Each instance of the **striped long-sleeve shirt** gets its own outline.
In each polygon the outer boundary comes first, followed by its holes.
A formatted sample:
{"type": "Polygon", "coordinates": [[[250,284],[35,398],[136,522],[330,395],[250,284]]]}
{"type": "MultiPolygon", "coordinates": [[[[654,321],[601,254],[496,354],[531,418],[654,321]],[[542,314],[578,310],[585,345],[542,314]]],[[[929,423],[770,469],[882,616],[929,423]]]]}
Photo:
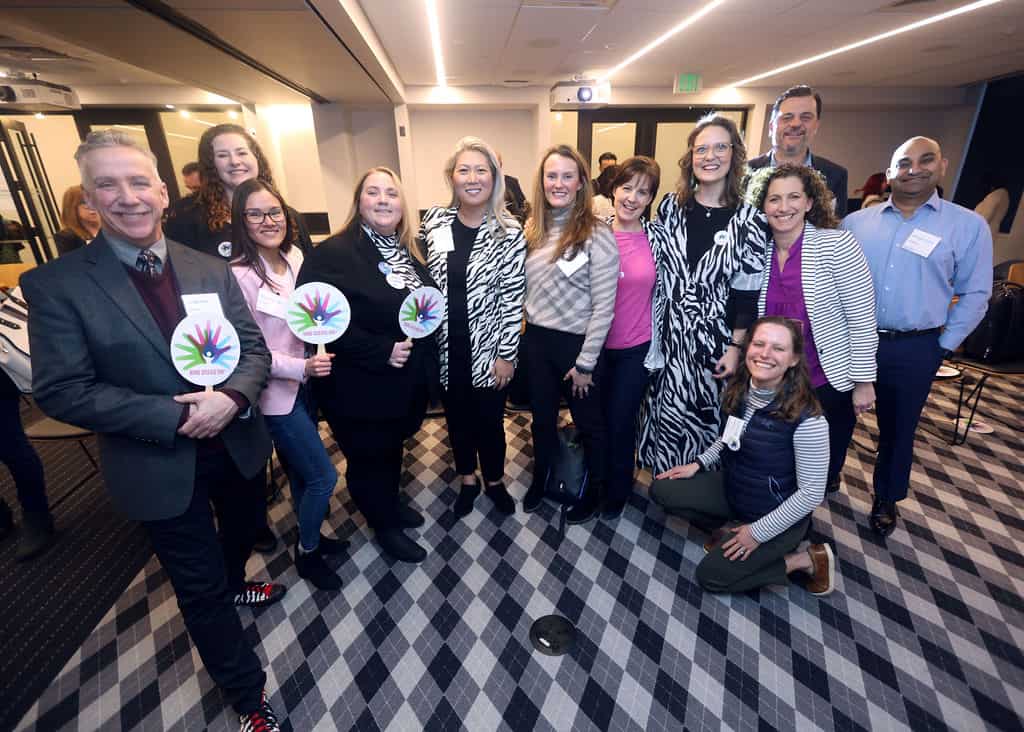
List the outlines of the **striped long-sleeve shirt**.
{"type": "Polygon", "coordinates": [[[528,323],[553,330],[586,335],[575,365],[590,371],[594,369],[613,319],[619,271],[618,247],[613,232],[603,223],[597,225],[577,258],[587,255],[587,262],[574,271],[552,259],[563,230],[568,212],[553,217],[545,244],[529,252],[525,265],[527,286],[525,310],[528,323]]]}
{"type": "MultiPolygon", "coordinates": [[[[804,419],[794,432],[793,439],[797,479],[797,490],[774,510],[751,524],[751,536],[762,544],[780,534],[808,515],[822,502],[825,492],[829,459],[829,442],[828,425],[824,416],[815,416],[804,419]]],[[[774,391],[756,389],[752,385],[748,392],[746,408],[743,418],[744,429],[755,411],[769,405],[775,396],[774,391]]],[[[722,452],[727,448],[720,438],[696,459],[704,471],[720,467],[722,452]]]]}

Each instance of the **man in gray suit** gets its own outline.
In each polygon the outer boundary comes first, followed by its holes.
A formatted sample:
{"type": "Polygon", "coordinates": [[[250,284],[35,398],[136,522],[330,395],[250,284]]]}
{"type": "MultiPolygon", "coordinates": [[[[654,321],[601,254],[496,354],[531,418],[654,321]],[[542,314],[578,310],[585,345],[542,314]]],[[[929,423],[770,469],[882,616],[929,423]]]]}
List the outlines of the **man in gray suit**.
{"type": "Polygon", "coordinates": [[[254,531],[262,524],[264,472],[272,445],[257,404],[272,360],[228,265],[164,238],[160,221],[168,200],[166,187],[158,176],[154,157],[122,132],[106,130],[90,133],[76,153],[86,200],[101,215],[101,234],[88,246],[23,275],[22,287],[29,304],[34,397],[43,411],[55,418],[97,432],[104,480],[115,506],[128,517],[141,521],[175,590],[187,629],[209,673],[239,714],[242,729],[279,729],[263,690],[266,675],[243,630],[235,605],[262,605],[281,599],[283,586],[245,581],[244,567],[252,548],[254,531]],[[206,301],[216,300],[239,334],[241,352],[235,372],[213,392],[198,391],[180,376],[172,363],[169,343],[175,327],[196,301],[189,295],[204,295],[206,301]],[[220,534],[215,527],[211,502],[216,511],[220,534]]]}

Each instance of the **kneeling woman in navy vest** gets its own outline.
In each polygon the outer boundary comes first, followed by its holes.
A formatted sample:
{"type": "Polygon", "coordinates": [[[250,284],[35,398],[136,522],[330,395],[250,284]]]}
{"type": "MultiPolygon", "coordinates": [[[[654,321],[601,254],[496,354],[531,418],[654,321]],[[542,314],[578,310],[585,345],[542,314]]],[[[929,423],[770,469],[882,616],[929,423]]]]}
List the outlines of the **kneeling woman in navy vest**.
{"type": "Polygon", "coordinates": [[[737,373],[725,391],[722,403],[723,435],[693,462],[659,473],[651,487],[651,497],[668,512],[688,519],[693,525],[713,534],[696,574],[699,583],[707,592],[741,592],[767,585],[785,583],[789,574],[800,571],[811,576],[806,588],[815,595],[828,595],[834,588],[834,555],[826,543],[799,547],[808,529],[811,512],[823,501],[829,457],[828,426],[809,380],[799,322],[779,317],[763,317],[752,326],[737,373]]]}

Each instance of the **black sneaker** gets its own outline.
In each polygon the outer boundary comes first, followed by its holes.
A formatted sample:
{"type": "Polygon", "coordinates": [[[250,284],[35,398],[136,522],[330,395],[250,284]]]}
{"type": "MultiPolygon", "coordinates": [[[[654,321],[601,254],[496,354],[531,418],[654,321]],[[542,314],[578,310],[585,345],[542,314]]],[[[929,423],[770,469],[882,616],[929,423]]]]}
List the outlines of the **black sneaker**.
{"type": "Polygon", "coordinates": [[[300,577],[309,581],[318,589],[328,591],[339,591],[343,585],[342,580],[326,563],[319,549],[308,552],[301,552],[298,542],[294,549],[294,559],[296,568],[300,577]]]}
{"type": "Polygon", "coordinates": [[[479,480],[475,480],[473,484],[461,484],[458,496],[453,507],[453,511],[456,517],[463,518],[469,514],[473,508],[475,500],[481,491],[479,480]]]}
{"type": "Polygon", "coordinates": [[[239,715],[240,732],[280,732],[280,726],[274,712],[267,699],[265,690],[262,695],[260,709],[251,713],[239,715]]]}
{"type": "Polygon", "coordinates": [[[280,601],[286,593],[286,587],[282,584],[258,582],[250,582],[246,581],[234,597],[234,604],[239,607],[245,606],[250,607],[262,607],[280,601]]]}
{"type": "Polygon", "coordinates": [[[486,495],[490,498],[499,512],[506,515],[510,515],[515,513],[515,504],[514,500],[508,492],[503,482],[495,484],[488,484],[485,490],[486,495]]]}

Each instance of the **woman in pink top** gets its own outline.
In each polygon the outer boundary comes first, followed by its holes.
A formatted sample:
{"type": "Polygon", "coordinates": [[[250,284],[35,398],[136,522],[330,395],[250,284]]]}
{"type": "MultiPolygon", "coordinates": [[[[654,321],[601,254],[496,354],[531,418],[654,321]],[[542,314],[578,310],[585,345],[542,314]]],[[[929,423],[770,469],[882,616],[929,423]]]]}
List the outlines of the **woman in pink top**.
{"type": "Polygon", "coordinates": [[[295,243],[296,227],[281,196],[267,183],[253,179],[242,183],[235,192],[232,215],[233,272],[272,355],[270,379],[260,398],[260,405],[277,451],[287,472],[298,519],[299,536],[295,549],[295,562],[299,575],[323,590],[339,590],[343,582],[326,563],[322,555],[341,553],[348,543],[322,536],[320,530],[338,475],[321,440],[305,384],[309,377],[324,376],[330,374],[332,354],[305,357],[305,346],[290,330],[285,319],[287,300],[294,289],[296,277],[304,257],[295,243]]]}
{"type": "Polygon", "coordinates": [[[657,267],[667,236],[663,227],[642,217],[656,195],[660,181],[660,168],[652,158],[637,155],[624,161],[611,184],[614,213],[611,224],[619,250],[620,277],[617,289],[613,321],[603,348],[604,372],[603,408],[608,429],[608,477],[602,512],[603,519],[613,519],[620,515],[632,492],[634,480],[637,415],[650,378],[643,363],[652,338],[652,302],[657,267]]]}

